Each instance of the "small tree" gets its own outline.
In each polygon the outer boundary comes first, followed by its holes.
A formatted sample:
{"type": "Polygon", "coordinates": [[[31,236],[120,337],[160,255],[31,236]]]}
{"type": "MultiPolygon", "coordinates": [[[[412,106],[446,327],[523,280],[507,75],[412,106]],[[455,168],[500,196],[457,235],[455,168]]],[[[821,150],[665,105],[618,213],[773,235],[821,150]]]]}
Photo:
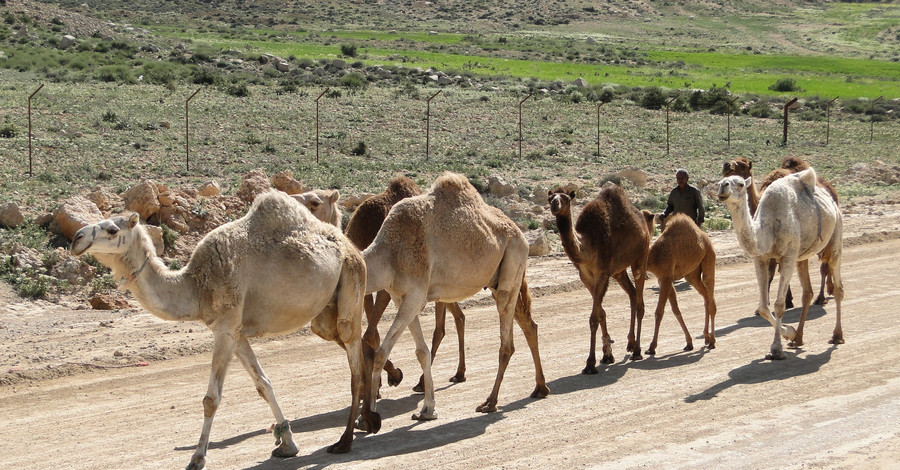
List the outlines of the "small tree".
{"type": "Polygon", "coordinates": [[[341,44],[340,49],[342,54],[347,57],[356,57],[357,53],[357,46],[352,44],[341,44]]]}
{"type": "Polygon", "coordinates": [[[780,79],[774,84],[767,87],[771,90],[778,92],[788,92],[801,91],[800,87],[796,83],[795,79],[789,77],[780,79]]]}

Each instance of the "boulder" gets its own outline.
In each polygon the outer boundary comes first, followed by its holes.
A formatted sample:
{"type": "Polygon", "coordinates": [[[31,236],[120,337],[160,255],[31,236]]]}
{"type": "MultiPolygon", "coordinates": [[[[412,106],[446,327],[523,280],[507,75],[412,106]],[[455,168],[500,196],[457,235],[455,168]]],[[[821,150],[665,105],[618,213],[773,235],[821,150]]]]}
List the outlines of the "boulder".
{"type": "Polygon", "coordinates": [[[10,228],[14,228],[24,223],[24,218],[17,204],[13,202],[9,202],[4,204],[0,204],[0,226],[10,228]]]}
{"type": "Polygon", "coordinates": [[[488,183],[488,192],[489,194],[500,198],[516,194],[516,189],[505,181],[501,176],[490,176],[488,183]]]}
{"type": "Polygon", "coordinates": [[[208,181],[201,186],[198,191],[201,196],[209,197],[221,195],[221,190],[219,184],[215,181],[208,181]]]}
{"type": "Polygon", "coordinates": [[[157,256],[162,256],[164,251],[165,247],[163,239],[163,232],[162,228],[154,225],[146,225],[145,227],[154,245],[155,251],[157,256]]]}
{"type": "Polygon", "coordinates": [[[155,183],[147,179],[143,179],[141,182],[127,190],[122,196],[125,204],[125,208],[138,214],[143,221],[157,213],[160,208],[158,187],[155,183]]]}
{"type": "Polygon", "coordinates": [[[272,186],[264,170],[260,169],[251,170],[244,178],[240,187],[235,195],[247,204],[251,204],[258,195],[270,190],[272,186]]]}
{"type": "Polygon", "coordinates": [[[107,190],[97,185],[91,192],[86,195],[86,198],[91,201],[103,212],[110,212],[113,208],[124,207],[124,200],[118,195],[107,190]]]}
{"type": "Polygon", "coordinates": [[[573,85],[579,88],[586,88],[589,86],[587,81],[580,77],[573,81],[573,85]]]}
{"type": "Polygon", "coordinates": [[[86,285],[89,281],[95,277],[97,269],[94,267],[70,255],[65,248],[59,247],[51,255],[53,265],[49,273],[52,277],[66,281],[73,285],[86,285]]]}
{"type": "Polygon", "coordinates": [[[56,233],[60,233],[69,239],[72,240],[76,232],[84,226],[99,222],[105,218],[97,206],[92,202],[86,198],[81,196],[75,196],[60,203],[54,211],[50,225],[50,229],[56,233]]]}
{"type": "Polygon", "coordinates": [[[76,43],[76,37],[69,35],[63,35],[59,42],[59,48],[64,49],[74,46],[76,43]]]}
{"type": "Polygon", "coordinates": [[[89,301],[92,308],[96,310],[117,310],[129,308],[128,302],[123,299],[115,297],[109,294],[103,293],[97,293],[89,301]]]}
{"type": "Polygon", "coordinates": [[[335,69],[342,70],[347,68],[347,62],[343,60],[339,59],[334,59],[331,63],[331,64],[335,69]]]}
{"type": "Polygon", "coordinates": [[[285,72],[289,72],[290,70],[290,64],[284,61],[280,61],[276,63],[275,67],[278,71],[285,72]]]}
{"type": "Polygon", "coordinates": [[[306,189],[302,183],[294,179],[292,171],[287,170],[274,174],[271,180],[272,184],[275,188],[288,194],[299,194],[305,192],[306,189]]]}
{"type": "Polygon", "coordinates": [[[524,233],[529,246],[529,256],[543,256],[549,254],[551,251],[551,247],[543,229],[537,229],[530,231],[524,233]]]}

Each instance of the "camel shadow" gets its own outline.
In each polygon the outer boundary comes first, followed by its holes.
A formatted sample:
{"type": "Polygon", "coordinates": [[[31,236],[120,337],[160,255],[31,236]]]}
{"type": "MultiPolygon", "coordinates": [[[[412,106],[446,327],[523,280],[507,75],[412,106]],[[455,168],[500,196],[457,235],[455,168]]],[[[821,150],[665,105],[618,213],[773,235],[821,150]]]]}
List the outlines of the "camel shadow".
{"type": "MultiPolygon", "coordinates": [[[[689,282],[681,279],[673,282],[674,290],[678,293],[686,292],[693,290],[693,289],[689,282]]],[[[659,292],[660,288],[658,282],[657,284],[649,288],[651,291],[655,292],[657,299],[659,292]]]]}
{"type": "MultiPolygon", "coordinates": [[[[343,426],[349,414],[349,409],[345,407],[334,411],[297,419],[291,421],[291,431],[295,435],[343,426]]],[[[394,399],[378,399],[378,412],[382,415],[382,419],[392,418],[404,414],[408,414],[417,409],[417,405],[421,400],[421,394],[412,393],[405,397],[394,399]]],[[[253,438],[270,434],[272,432],[265,429],[261,429],[234,436],[220,441],[209,442],[208,449],[218,449],[227,448],[253,438]]],[[[192,451],[196,450],[196,445],[175,447],[175,451],[192,451]]]]}
{"type": "Polygon", "coordinates": [[[729,379],[713,386],[699,393],[684,398],[685,403],[692,403],[702,400],[709,400],[715,397],[721,392],[735,386],[763,383],[773,381],[779,381],[799,376],[811,374],[819,371],[822,366],[830,361],[832,353],[838,346],[833,345],[822,353],[799,358],[799,349],[786,349],[785,353],[790,357],[783,361],[773,361],[762,359],[757,359],[746,365],[732,370],[728,373],[729,379]]]}
{"type": "MultiPolygon", "coordinates": [[[[367,436],[361,432],[355,433],[354,450],[347,454],[328,454],[325,447],[312,453],[287,459],[271,458],[247,469],[250,470],[265,470],[276,469],[280,470],[321,469],[330,466],[371,460],[377,458],[415,453],[466,440],[485,434],[488,428],[506,418],[506,414],[521,410],[528,404],[538,400],[526,397],[500,407],[499,412],[480,414],[427,429],[428,436],[417,435],[416,428],[421,426],[424,422],[412,421],[408,425],[393,429],[389,432],[367,436]]],[[[379,404],[379,412],[383,411],[379,404]]]]}
{"type": "MultiPolygon", "coordinates": [[[[721,328],[718,328],[715,332],[716,337],[723,336],[742,328],[756,328],[765,327],[772,328],[772,325],[765,319],[757,315],[753,315],[739,319],[735,324],[721,328]]],[[[786,310],[782,320],[786,324],[795,325],[799,322],[802,311],[802,307],[796,307],[792,309],[786,310]]],[[[823,305],[810,305],[809,311],[807,315],[807,322],[812,321],[825,316],[827,313],[823,305]]]]}

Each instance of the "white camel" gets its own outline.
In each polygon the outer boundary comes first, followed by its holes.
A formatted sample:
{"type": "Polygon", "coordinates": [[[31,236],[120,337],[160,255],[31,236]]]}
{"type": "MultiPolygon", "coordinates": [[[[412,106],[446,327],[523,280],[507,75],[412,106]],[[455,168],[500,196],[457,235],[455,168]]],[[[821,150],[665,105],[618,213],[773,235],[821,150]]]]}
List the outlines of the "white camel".
{"type": "Polygon", "coordinates": [[[826,190],[816,185],[816,175],[813,168],[786,176],[774,182],[762,195],[756,212],[751,218],[747,198],[747,190],[753,179],[730,176],[720,181],[718,196],[731,213],[740,246],[754,259],[760,294],[759,313],[775,327],[774,340],[766,359],[785,359],[780,336],[792,341],[789,346],[798,347],[803,344],[803,329],[813,294],[808,269],[808,260],[821,251],[823,263],[827,262],[834,281],[834,297],[836,305],[836,324],[830,344],[840,344],[844,342],[841,326],[841,305],[843,289],[840,273],[842,245],[842,221],[840,209],[826,190]],[[785,297],[795,264],[803,290],[803,308],[797,329],[781,324],[785,308],[785,297]],[[774,319],[769,315],[768,300],[768,265],[770,258],[782,265],[774,311],[774,319]]]}
{"type": "Polygon", "coordinates": [[[290,196],[295,199],[309,209],[310,211],[317,219],[335,226],[340,230],[342,223],[342,214],[338,202],[340,195],[338,190],[329,190],[317,189],[298,194],[294,194],[290,196]]]}
{"type": "MultiPolygon", "coordinates": [[[[409,328],[416,345],[416,355],[423,369],[425,397],[423,407],[412,419],[427,420],[436,418],[430,354],[417,317],[428,301],[457,302],[467,298],[486,288],[490,289],[499,311],[501,338],[499,366],[493,389],[484,403],[475,409],[479,412],[496,412],[497,397],[504,373],[514,349],[512,325],[514,318],[521,328],[531,351],[536,371],[536,387],[530,396],[541,399],[549,394],[542,371],[538,349],[537,325],[531,320],[531,300],[525,277],[528,252],[528,243],[516,225],[498,209],[487,205],[464,175],[445,173],[436,180],[428,193],[401,200],[393,206],[372,244],[363,252],[368,272],[366,293],[386,290],[398,305],[398,312],[375,355],[371,387],[377,387],[380,372],[403,330],[409,328]]],[[[375,410],[375,388],[369,396],[375,410]]]]}
{"type": "MultiPolygon", "coordinates": [[[[92,253],[97,260],[111,268],[114,277],[123,280],[120,288],[130,290],[145,309],[164,320],[179,321],[202,321],[212,330],[214,337],[213,357],[208,389],[203,400],[204,422],[198,445],[187,468],[198,469],[204,466],[213,418],[220,403],[225,375],[232,356],[236,356],[252,378],[259,393],[271,408],[276,420],[274,431],[277,447],[271,454],[276,457],[290,457],[298,452],[290,427],[277,402],[271,385],[251,348],[248,338],[288,333],[310,323],[313,331],[324,339],[334,341],[346,349],[351,372],[351,406],[346,428],[339,441],[330,447],[328,452],[341,453],[350,451],[359,401],[368,397],[371,366],[363,352],[361,338],[361,318],[366,270],[362,256],[336,227],[318,221],[305,208],[283,193],[274,191],[258,196],[247,214],[210,232],[198,244],[186,266],[178,271],[170,271],[156,255],[150,237],[136,214],[102,221],[78,230],[71,249],[74,254],[92,253]]],[[[375,433],[380,427],[380,416],[370,412],[366,403],[362,413],[368,429],[375,433]]]]}

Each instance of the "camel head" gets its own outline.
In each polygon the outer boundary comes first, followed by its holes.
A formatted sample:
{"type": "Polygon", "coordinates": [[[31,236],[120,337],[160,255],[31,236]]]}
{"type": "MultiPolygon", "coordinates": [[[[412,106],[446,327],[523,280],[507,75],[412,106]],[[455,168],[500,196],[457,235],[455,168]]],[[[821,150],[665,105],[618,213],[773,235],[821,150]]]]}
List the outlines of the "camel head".
{"type": "Polygon", "coordinates": [[[723,166],[722,176],[725,177],[736,175],[746,178],[752,176],[752,162],[744,157],[740,157],[733,160],[726,162],[723,166]]]}
{"type": "Polygon", "coordinates": [[[793,173],[797,173],[804,170],[810,168],[810,164],[801,158],[793,156],[789,156],[784,158],[782,163],[781,168],[789,170],[793,173]]]}
{"type": "Polygon", "coordinates": [[[310,210],[314,217],[322,221],[336,226],[340,229],[341,219],[341,212],[337,203],[340,196],[339,191],[335,190],[315,190],[297,194],[290,195],[295,199],[310,210]]]}
{"type": "Polygon", "coordinates": [[[747,187],[752,184],[752,178],[746,178],[736,176],[729,176],[721,180],[718,184],[719,185],[718,198],[721,202],[728,204],[737,204],[742,201],[746,201],[747,195],[747,187]]]}
{"type": "Polygon", "coordinates": [[[575,191],[570,191],[567,193],[560,189],[548,191],[548,200],[551,212],[554,216],[562,215],[563,216],[569,216],[571,209],[571,203],[575,198],[575,191]]]}
{"type": "Polygon", "coordinates": [[[104,254],[124,254],[130,247],[138,235],[135,229],[139,222],[139,214],[132,214],[127,217],[120,216],[104,220],[97,223],[83,227],[74,235],[71,251],[76,257],[86,252],[104,254]]]}

